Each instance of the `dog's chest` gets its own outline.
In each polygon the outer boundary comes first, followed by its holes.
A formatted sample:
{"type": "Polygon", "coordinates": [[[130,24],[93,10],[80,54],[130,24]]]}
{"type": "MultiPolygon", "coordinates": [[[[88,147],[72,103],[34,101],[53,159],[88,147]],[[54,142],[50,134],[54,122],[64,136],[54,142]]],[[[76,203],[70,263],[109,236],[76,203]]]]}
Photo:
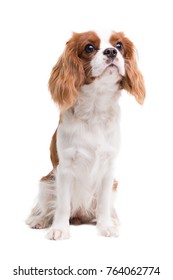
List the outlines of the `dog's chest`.
{"type": "Polygon", "coordinates": [[[60,158],[60,161],[71,160],[72,168],[77,167],[78,170],[84,167],[86,171],[95,168],[97,164],[98,169],[101,164],[106,160],[111,160],[115,155],[119,147],[119,107],[118,102],[119,94],[113,90],[109,92],[102,92],[91,90],[86,91],[85,87],[80,93],[79,97],[74,107],[69,110],[63,115],[63,119],[58,132],[58,150],[60,158]]]}

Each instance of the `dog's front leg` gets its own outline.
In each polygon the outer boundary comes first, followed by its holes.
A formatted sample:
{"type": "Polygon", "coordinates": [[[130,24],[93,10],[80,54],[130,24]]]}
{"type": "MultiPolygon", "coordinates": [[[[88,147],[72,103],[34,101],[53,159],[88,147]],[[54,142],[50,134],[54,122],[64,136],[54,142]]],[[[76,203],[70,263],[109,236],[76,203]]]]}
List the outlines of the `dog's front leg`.
{"type": "Polygon", "coordinates": [[[117,236],[118,235],[118,231],[116,226],[113,220],[112,215],[112,206],[113,208],[112,201],[113,192],[112,194],[113,177],[112,174],[106,174],[102,181],[102,183],[98,194],[97,205],[96,220],[97,218],[97,227],[100,234],[107,237],[117,236]]]}
{"type": "Polygon", "coordinates": [[[65,170],[60,166],[58,166],[57,171],[56,181],[57,187],[57,194],[56,209],[52,226],[47,236],[48,238],[53,240],[60,239],[65,239],[69,238],[69,222],[71,210],[71,192],[73,181],[73,176],[69,170],[65,170]]]}

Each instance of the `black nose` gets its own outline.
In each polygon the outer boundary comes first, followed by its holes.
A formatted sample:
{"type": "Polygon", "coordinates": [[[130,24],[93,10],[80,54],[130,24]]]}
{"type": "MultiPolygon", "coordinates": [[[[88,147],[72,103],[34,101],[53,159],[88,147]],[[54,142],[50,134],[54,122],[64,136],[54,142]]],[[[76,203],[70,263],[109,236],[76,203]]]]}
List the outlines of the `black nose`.
{"type": "Polygon", "coordinates": [[[117,54],[117,50],[114,48],[108,48],[104,50],[103,54],[107,56],[108,58],[112,58],[112,59],[116,57],[117,54]]]}

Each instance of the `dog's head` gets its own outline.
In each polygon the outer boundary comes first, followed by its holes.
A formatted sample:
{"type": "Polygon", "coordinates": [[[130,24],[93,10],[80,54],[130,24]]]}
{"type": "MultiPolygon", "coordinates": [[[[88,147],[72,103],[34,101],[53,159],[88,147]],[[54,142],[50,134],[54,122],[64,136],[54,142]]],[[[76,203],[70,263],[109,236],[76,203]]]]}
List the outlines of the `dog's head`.
{"type": "Polygon", "coordinates": [[[49,81],[49,87],[53,100],[60,105],[61,110],[66,110],[73,106],[77,98],[79,89],[86,84],[91,84],[95,79],[99,79],[106,74],[107,75],[114,75],[116,84],[118,82],[121,88],[126,90],[130,93],[135,96],[136,100],[141,104],[143,103],[145,95],[145,89],[143,77],[137,66],[135,48],[133,43],[121,32],[110,32],[109,35],[104,33],[101,34],[93,31],[81,33],[73,33],[72,37],[66,44],[65,50],[54,67],[49,81]]]}

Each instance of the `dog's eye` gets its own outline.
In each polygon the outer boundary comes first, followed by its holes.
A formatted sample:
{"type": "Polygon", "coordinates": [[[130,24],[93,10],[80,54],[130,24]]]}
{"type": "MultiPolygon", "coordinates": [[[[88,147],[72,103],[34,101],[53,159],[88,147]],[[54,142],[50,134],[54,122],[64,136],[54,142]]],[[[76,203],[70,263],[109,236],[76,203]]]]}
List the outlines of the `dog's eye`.
{"type": "Polygon", "coordinates": [[[120,52],[123,48],[123,46],[121,42],[117,42],[116,45],[116,47],[120,52]]]}
{"type": "Polygon", "coordinates": [[[92,53],[95,49],[95,47],[91,44],[89,44],[85,46],[85,51],[88,53],[92,53]]]}

